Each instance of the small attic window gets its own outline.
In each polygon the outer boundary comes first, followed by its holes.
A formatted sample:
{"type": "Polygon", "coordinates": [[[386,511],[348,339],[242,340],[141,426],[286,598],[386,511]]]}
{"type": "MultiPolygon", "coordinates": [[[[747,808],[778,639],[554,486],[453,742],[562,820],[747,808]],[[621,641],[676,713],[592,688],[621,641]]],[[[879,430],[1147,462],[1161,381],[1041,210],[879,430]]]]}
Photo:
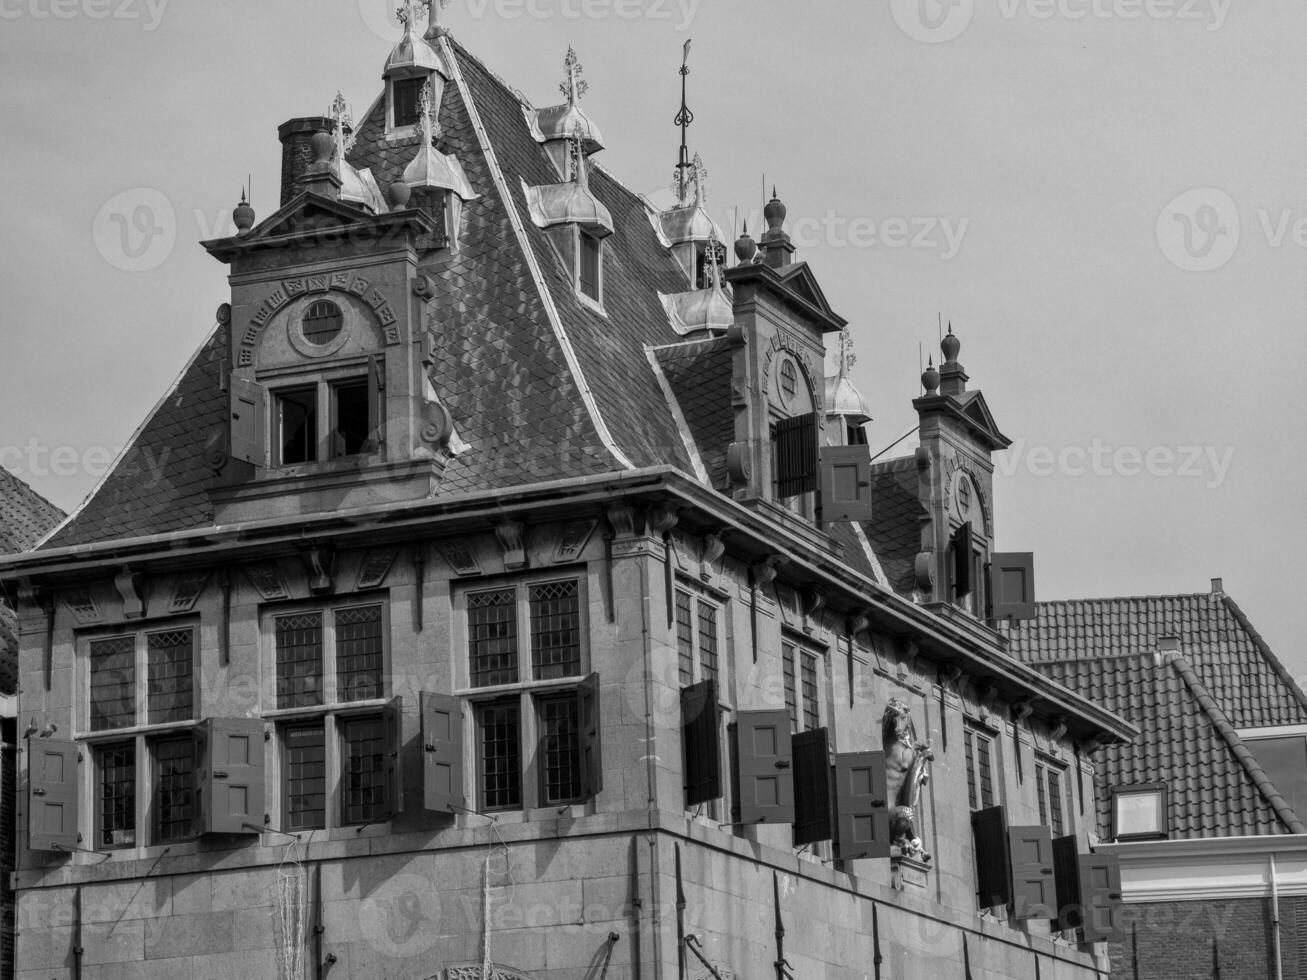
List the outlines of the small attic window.
{"type": "Polygon", "coordinates": [[[419,118],[419,107],[423,89],[427,82],[427,77],[419,76],[414,78],[398,79],[393,82],[392,94],[393,104],[393,128],[401,128],[415,126],[419,118]]]}
{"type": "Polygon", "coordinates": [[[798,375],[797,368],[793,360],[787,359],[782,362],[780,372],[780,386],[784,402],[788,405],[796,398],[798,390],[798,375]]]}
{"type": "Polygon", "coordinates": [[[321,299],[310,306],[303,319],[301,326],[303,335],[309,343],[319,346],[327,345],[338,336],[343,328],[343,316],[341,310],[334,303],[321,299]]]}
{"type": "Polygon", "coordinates": [[[597,303],[602,302],[602,274],[601,263],[602,243],[600,239],[584,230],[579,232],[578,276],[577,280],[579,292],[597,303]]]}
{"type": "Polygon", "coordinates": [[[847,445],[852,446],[856,446],[869,445],[868,434],[864,426],[849,424],[847,427],[847,445]]]}

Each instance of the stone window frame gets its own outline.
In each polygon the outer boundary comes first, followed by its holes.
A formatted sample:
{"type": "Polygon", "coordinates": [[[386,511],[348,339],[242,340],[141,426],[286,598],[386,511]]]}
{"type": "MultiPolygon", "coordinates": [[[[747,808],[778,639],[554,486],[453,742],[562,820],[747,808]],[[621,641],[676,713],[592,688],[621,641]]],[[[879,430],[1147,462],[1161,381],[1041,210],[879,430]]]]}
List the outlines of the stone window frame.
{"type": "Polygon", "coordinates": [[[1073,827],[1073,822],[1069,817],[1068,805],[1069,799],[1069,767],[1052,756],[1038,752],[1035,757],[1035,778],[1041,825],[1049,827],[1055,837],[1065,836],[1073,827]],[[1057,809],[1053,807],[1055,778],[1057,789],[1057,809]],[[1055,812],[1058,818],[1055,822],[1051,817],[1055,812]]]}
{"type": "Polygon", "coordinates": [[[1003,776],[1001,732],[970,716],[964,718],[963,733],[964,766],[967,781],[968,805],[971,812],[979,812],[1005,803],[1005,784],[1003,776]],[[988,757],[993,795],[989,801],[984,800],[980,761],[976,750],[979,746],[978,740],[983,740],[988,749],[988,757]]]}
{"type": "Polygon", "coordinates": [[[1113,785],[1110,790],[1110,808],[1112,841],[1143,841],[1168,839],[1170,835],[1169,788],[1163,781],[1154,783],[1128,784],[1113,785]],[[1126,797],[1153,796],[1158,800],[1158,830],[1124,834],[1120,832],[1121,814],[1118,802],[1126,797]]]}

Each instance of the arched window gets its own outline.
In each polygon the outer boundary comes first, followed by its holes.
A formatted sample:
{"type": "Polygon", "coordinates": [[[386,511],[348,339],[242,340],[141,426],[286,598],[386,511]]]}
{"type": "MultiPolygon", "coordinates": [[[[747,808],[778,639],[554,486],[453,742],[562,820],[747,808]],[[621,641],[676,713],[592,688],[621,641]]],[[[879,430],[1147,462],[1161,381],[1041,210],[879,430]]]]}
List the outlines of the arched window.
{"type": "Polygon", "coordinates": [[[343,316],[340,309],[332,302],[325,300],[318,300],[310,306],[302,321],[302,332],[306,340],[313,344],[321,346],[329,343],[337,337],[343,328],[343,316]]]}

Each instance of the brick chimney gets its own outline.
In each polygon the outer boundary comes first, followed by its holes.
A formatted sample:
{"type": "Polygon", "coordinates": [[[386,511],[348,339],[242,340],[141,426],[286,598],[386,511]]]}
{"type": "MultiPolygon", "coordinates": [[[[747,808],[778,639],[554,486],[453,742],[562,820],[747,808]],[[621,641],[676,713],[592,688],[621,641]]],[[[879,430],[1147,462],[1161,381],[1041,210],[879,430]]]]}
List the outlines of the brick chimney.
{"type": "Polygon", "coordinates": [[[295,194],[297,185],[307,172],[314,161],[315,155],[312,145],[313,136],[320,132],[333,132],[335,122],[327,117],[305,117],[290,120],[279,127],[279,137],[283,147],[282,161],[280,206],[284,207],[295,194]]]}

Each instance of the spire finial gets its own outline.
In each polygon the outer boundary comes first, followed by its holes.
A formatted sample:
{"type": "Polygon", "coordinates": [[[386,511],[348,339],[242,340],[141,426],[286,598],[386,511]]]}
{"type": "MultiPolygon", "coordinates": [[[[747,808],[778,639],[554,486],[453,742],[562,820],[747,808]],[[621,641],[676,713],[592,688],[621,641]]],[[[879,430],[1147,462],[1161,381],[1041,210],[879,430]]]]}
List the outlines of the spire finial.
{"type": "Polygon", "coordinates": [[[954,333],[951,322],[950,321],[947,334],[941,343],[941,348],[946,360],[946,364],[956,364],[961,348],[961,343],[954,333]]]}
{"type": "Polygon", "coordinates": [[[244,235],[254,226],[256,218],[255,212],[249,202],[246,190],[243,186],[240,203],[233,211],[233,220],[239,235],[244,235]]]}
{"type": "Polygon", "coordinates": [[[584,73],[584,69],[574,48],[570,44],[565,61],[566,80],[560,85],[561,92],[567,98],[569,105],[576,105],[588,91],[590,84],[581,77],[584,73]]]}
{"type": "Polygon", "coordinates": [[[845,327],[839,334],[839,376],[842,380],[847,378],[850,370],[857,362],[857,356],[854,352],[853,338],[849,328],[845,327]]]}
{"type": "Polygon", "coordinates": [[[440,134],[438,119],[438,111],[439,107],[434,104],[434,90],[432,82],[428,79],[424,84],[419,96],[417,120],[415,124],[417,135],[428,143],[434,143],[440,134]]]}
{"type": "Polygon", "coordinates": [[[932,354],[929,360],[929,365],[927,369],[923,374],[921,380],[922,386],[925,391],[927,396],[933,396],[937,394],[939,390],[941,382],[941,376],[934,366],[932,354]]]}
{"type": "Polygon", "coordinates": [[[584,143],[584,135],[579,124],[573,131],[569,139],[570,147],[570,152],[574,161],[575,173],[574,179],[580,187],[588,189],[588,176],[584,143]]]}
{"type": "Polygon", "coordinates": [[[333,132],[335,139],[335,162],[338,170],[343,163],[345,156],[353,148],[356,139],[351,112],[342,93],[339,90],[329,111],[329,117],[334,120],[333,132]]]}
{"type": "Polygon", "coordinates": [[[749,233],[746,219],[743,228],[743,232],[736,242],[735,247],[735,253],[740,265],[751,263],[757,254],[757,246],[749,233]]]}
{"type": "Polygon", "coordinates": [[[440,21],[440,10],[448,4],[449,0],[418,0],[420,6],[425,7],[428,14],[428,27],[423,38],[427,40],[433,40],[445,34],[446,30],[440,21]]]}
{"type": "Polygon", "coordinates": [[[403,27],[406,33],[415,29],[416,25],[416,12],[417,0],[403,0],[402,4],[396,11],[396,16],[403,27]]]}
{"type": "Polygon", "coordinates": [[[694,165],[691,161],[688,149],[688,129],[695,117],[688,105],[688,77],[691,70],[688,63],[692,43],[691,39],[686,41],[683,51],[683,63],[680,69],[682,80],[682,101],[680,110],[674,122],[681,130],[681,144],[675,185],[680,201],[684,204],[691,177],[690,172],[694,165]]]}
{"type": "Polygon", "coordinates": [[[721,277],[721,264],[723,260],[725,251],[718,239],[715,229],[709,234],[705,255],[708,274],[708,280],[707,288],[716,290],[720,290],[722,286],[721,277]]]}

